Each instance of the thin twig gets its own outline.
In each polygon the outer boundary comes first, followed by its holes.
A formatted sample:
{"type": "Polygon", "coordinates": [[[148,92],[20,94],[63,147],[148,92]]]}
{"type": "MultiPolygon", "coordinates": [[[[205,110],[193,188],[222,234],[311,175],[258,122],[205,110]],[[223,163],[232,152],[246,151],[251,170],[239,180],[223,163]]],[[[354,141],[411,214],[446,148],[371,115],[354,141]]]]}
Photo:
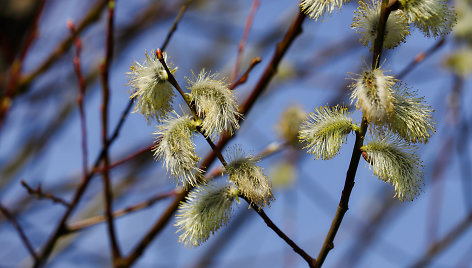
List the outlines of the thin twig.
{"type": "MultiPolygon", "coordinates": [[[[75,72],[78,80],[78,89],[79,93],[77,99],[79,110],[80,122],[81,126],[82,146],[82,152],[83,178],[88,174],[88,161],[87,138],[87,134],[86,119],[84,105],[84,101],[86,88],[86,84],[85,79],[82,74],[80,58],[81,54],[82,44],[81,39],[77,36],[74,41],[76,49],[76,53],[73,59],[73,63],[75,72]]],[[[67,24],[72,34],[76,31],[74,25],[72,21],[69,20],[67,24]]]]}
{"type": "MultiPolygon", "coordinates": [[[[298,12],[297,16],[286,33],[282,41],[277,44],[276,48],[271,60],[251,93],[240,107],[239,112],[244,115],[248,113],[257,99],[267,86],[275,74],[278,65],[290,46],[298,35],[301,33],[302,29],[301,25],[306,17],[303,13],[298,12]]],[[[188,194],[190,189],[179,194],[167,208],[161,216],[135,247],[127,257],[121,260],[120,267],[129,267],[142,255],[147,246],[160,232],[166,225],[179,206],[180,202],[182,202],[188,194]]],[[[201,163],[199,169],[206,170],[216,158],[216,154],[212,149],[201,163]]],[[[225,146],[234,136],[226,134],[221,136],[216,146],[221,151],[225,146]]]]}
{"type": "Polygon", "coordinates": [[[17,231],[21,239],[22,240],[33,259],[37,260],[37,255],[32,245],[28,239],[22,228],[18,222],[8,210],[9,209],[5,208],[1,203],[0,206],[0,210],[10,222],[11,222],[13,226],[17,231]]]}
{"type": "Polygon", "coordinates": [[[107,5],[108,0],[102,0],[93,7],[79,24],[74,34],[71,35],[65,38],[47,58],[42,64],[28,75],[22,78],[18,86],[19,87],[16,93],[17,94],[25,93],[27,90],[27,85],[32,81],[38,76],[45,72],[53,63],[67,51],[72,44],[76,37],[81,33],[87,28],[99,19],[102,12],[107,5]]]}
{"type": "Polygon", "coordinates": [[[428,49],[426,51],[418,53],[410,63],[402,69],[396,77],[399,79],[401,79],[409,73],[417,66],[426,59],[437,51],[444,45],[446,41],[446,37],[443,37],[440,39],[428,49]]]}
{"type": "Polygon", "coordinates": [[[255,66],[259,64],[262,60],[260,57],[256,57],[252,59],[251,63],[248,68],[242,76],[236,81],[229,86],[229,89],[232,90],[236,88],[238,86],[245,83],[247,80],[249,76],[249,74],[255,66]]]}
{"type": "Polygon", "coordinates": [[[2,129],[9,111],[20,80],[23,64],[27,54],[33,43],[36,40],[38,33],[39,22],[44,9],[45,4],[45,0],[41,0],[39,4],[38,10],[33,21],[31,28],[26,38],[23,46],[20,52],[19,56],[10,66],[9,78],[4,95],[0,99],[0,133],[2,129]]]}
{"type": "MultiPolygon", "coordinates": [[[[110,163],[107,144],[108,130],[108,111],[110,95],[109,82],[109,70],[113,54],[114,42],[114,24],[115,2],[114,0],[108,0],[108,15],[106,35],[106,53],[104,62],[101,66],[102,90],[103,98],[101,110],[102,110],[102,142],[104,149],[105,147],[103,162],[103,166],[107,167],[110,163]]],[[[105,213],[107,221],[108,233],[112,251],[113,263],[117,262],[121,257],[121,253],[117,238],[114,222],[113,213],[113,197],[111,181],[108,169],[105,168],[102,173],[103,179],[103,185],[105,208],[105,213]]]]}
{"type": "MultiPolygon", "coordinates": [[[[143,209],[148,208],[155,204],[155,203],[159,201],[170,197],[175,196],[181,192],[177,190],[173,190],[167,193],[163,193],[158,194],[151,198],[142,202],[135,204],[123,209],[117,210],[113,212],[113,217],[116,218],[122,216],[127,215],[133,212],[139,211],[143,209]]],[[[102,215],[97,216],[93,217],[87,219],[81,220],[75,223],[70,224],[68,227],[69,232],[77,232],[105,221],[106,217],[102,215]]]]}
{"type": "Polygon", "coordinates": [[[282,231],[277,227],[265,213],[262,209],[255,204],[251,203],[247,198],[241,195],[240,196],[240,197],[250,204],[250,205],[257,214],[262,218],[269,228],[270,228],[281,238],[299,255],[306,261],[309,266],[310,267],[314,267],[316,260],[314,259],[302,249],[292,240],[282,231]]]}
{"type": "Polygon", "coordinates": [[[242,39],[240,41],[238,47],[238,51],[235,66],[232,73],[231,77],[230,84],[234,83],[238,74],[246,42],[248,38],[249,34],[255,14],[259,6],[260,2],[259,0],[253,0],[253,1],[250,12],[246,21],[245,27],[243,33],[242,39]]]}
{"type": "Polygon", "coordinates": [[[48,193],[44,193],[42,190],[41,185],[37,185],[39,186],[35,189],[34,189],[27,184],[23,179],[20,184],[27,190],[29,194],[37,196],[39,199],[44,198],[50,199],[51,200],[55,203],[59,203],[67,207],[71,206],[70,205],[68,202],[63,199],[48,193]]]}
{"type": "Polygon", "coordinates": [[[192,1],[193,0],[187,0],[182,6],[179,11],[171,27],[168,32],[163,44],[161,47],[162,50],[165,50],[173,34],[177,29],[178,24],[180,21],[183,15],[188,8],[192,1]]]}

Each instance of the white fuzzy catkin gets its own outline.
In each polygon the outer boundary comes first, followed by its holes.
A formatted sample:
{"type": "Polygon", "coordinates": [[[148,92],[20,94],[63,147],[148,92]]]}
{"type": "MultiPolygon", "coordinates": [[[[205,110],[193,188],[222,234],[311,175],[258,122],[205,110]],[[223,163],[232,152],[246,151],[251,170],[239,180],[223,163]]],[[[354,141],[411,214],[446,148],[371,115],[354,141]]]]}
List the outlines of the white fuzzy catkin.
{"type": "Polygon", "coordinates": [[[273,198],[270,183],[260,167],[256,165],[258,161],[254,156],[245,156],[241,149],[238,147],[234,147],[229,158],[231,160],[226,167],[226,170],[229,176],[229,180],[235,184],[243,196],[247,197],[250,202],[262,207],[269,206],[273,198]]]}
{"type": "MultiPolygon", "coordinates": [[[[162,64],[160,63],[155,54],[153,49],[150,56],[146,51],[146,59],[143,63],[135,62],[130,68],[130,72],[128,72],[129,85],[134,88],[135,91],[131,94],[130,98],[135,100],[135,112],[139,112],[144,115],[149,124],[154,118],[157,122],[167,117],[168,113],[172,111],[172,105],[175,94],[171,85],[168,81],[168,75],[162,64]]],[[[177,70],[170,67],[172,74],[177,70]]],[[[164,52],[164,60],[168,57],[164,52]]]]}
{"type": "MultiPolygon", "coordinates": [[[[372,50],[378,34],[378,26],[380,18],[380,6],[381,2],[378,0],[374,0],[369,3],[363,1],[359,1],[359,5],[355,13],[353,22],[351,26],[355,31],[361,35],[360,42],[365,46],[370,46],[370,50],[372,50]]],[[[401,43],[406,41],[406,36],[410,35],[408,18],[400,11],[393,11],[388,18],[385,29],[383,48],[393,49],[401,43]]]]}
{"type": "Polygon", "coordinates": [[[239,128],[238,118],[242,115],[238,112],[238,106],[233,92],[228,87],[224,81],[216,79],[217,74],[211,75],[203,70],[202,70],[198,76],[194,76],[193,80],[188,80],[191,92],[190,96],[195,105],[198,116],[203,119],[201,126],[205,135],[212,136],[228,130],[230,133],[239,128]]]}
{"type": "Polygon", "coordinates": [[[385,75],[381,69],[376,69],[369,71],[365,71],[363,75],[359,76],[351,86],[353,90],[351,96],[351,102],[356,102],[356,108],[361,110],[364,116],[371,123],[378,125],[384,124],[388,116],[394,111],[393,96],[393,89],[392,89],[396,82],[393,76],[385,75]]]}
{"type": "Polygon", "coordinates": [[[215,233],[220,227],[226,225],[229,221],[233,203],[237,195],[237,189],[233,186],[229,184],[220,184],[213,182],[206,184],[202,184],[193,189],[187,197],[185,202],[181,203],[177,212],[177,217],[175,226],[179,229],[176,231],[181,233],[178,240],[186,246],[191,247],[197,247],[207,240],[211,234],[215,233]]]}
{"type": "Polygon", "coordinates": [[[338,106],[332,108],[324,107],[316,108],[314,113],[310,113],[309,118],[302,124],[300,132],[300,140],[307,144],[305,148],[308,148],[308,152],[314,154],[315,159],[330,159],[336,155],[344,142],[346,141],[348,135],[355,127],[349,113],[346,108],[338,106]]]}
{"type": "Polygon", "coordinates": [[[300,6],[302,11],[303,12],[316,21],[317,20],[321,17],[321,18],[326,14],[330,14],[336,9],[340,10],[344,4],[350,1],[351,0],[301,0],[300,6]]]}
{"type": "Polygon", "coordinates": [[[381,138],[377,137],[360,149],[367,154],[367,160],[372,167],[374,174],[384,181],[391,184],[395,187],[396,196],[402,201],[407,200],[412,201],[420,192],[424,183],[422,178],[423,176],[421,162],[418,157],[413,151],[417,148],[391,135],[388,134],[381,138]]]}
{"type": "Polygon", "coordinates": [[[201,170],[196,167],[200,159],[195,152],[195,147],[191,139],[196,125],[190,116],[180,116],[175,113],[175,116],[165,120],[162,124],[157,126],[157,131],[153,134],[157,135],[156,140],[157,145],[154,148],[154,155],[158,160],[163,160],[166,168],[171,174],[182,183],[184,188],[187,188],[189,185],[194,186],[199,182],[201,175],[201,170]]]}
{"type": "Polygon", "coordinates": [[[433,133],[435,132],[434,123],[432,116],[433,109],[424,102],[423,98],[417,98],[411,93],[408,90],[402,83],[398,82],[395,86],[395,92],[393,95],[394,111],[389,118],[387,125],[389,129],[396,133],[405,140],[409,142],[415,143],[419,142],[426,143],[433,133]]]}
{"type": "Polygon", "coordinates": [[[405,14],[411,23],[412,23],[424,33],[428,37],[434,36],[432,37],[444,36],[451,32],[453,27],[456,22],[456,16],[453,10],[448,7],[446,0],[399,0],[400,4],[400,8],[405,14]]]}

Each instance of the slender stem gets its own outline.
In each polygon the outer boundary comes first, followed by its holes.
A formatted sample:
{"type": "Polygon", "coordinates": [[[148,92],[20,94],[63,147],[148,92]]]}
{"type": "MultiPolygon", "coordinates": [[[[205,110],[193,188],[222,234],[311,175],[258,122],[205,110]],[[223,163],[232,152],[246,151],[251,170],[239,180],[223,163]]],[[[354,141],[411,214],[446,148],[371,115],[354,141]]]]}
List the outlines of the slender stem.
{"type": "Polygon", "coordinates": [[[240,195],[241,198],[248,202],[255,212],[262,218],[269,228],[270,228],[281,238],[299,255],[306,261],[309,266],[310,267],[314,267],[315,265],[316,260],[314,259],[302,249],[292,240],[281,230],[272,221],[265,213],[262,209],[256,205],[252,203],[244,196],[240,195]]]}
{"type": "Polygon", "coordinates": [[[253,58],[250,65],[243,75],[237,80],[228,87],[231,90],[235,89],[238,86],[246,82],[249,76],[249,74],[255,66],[259,64],[262,60],[260,57],[257,57],[253,58]]]}
{"type": "MultiPolygon", "coordinates": [[[[114,0],[108,0],[108,15],[106,35],[106,53],[104,62],[101,66],[102,90],[103,97],[102,106],[102,139],[103,147],[107,148],[104,152],[103,164],[106,168],[110,163],[107,146],[108,129],[108,111],[110,95],[109,82],[109,71],[113,53],[114,41],[113,43],[114,34],[113,34],[115,2],[114,0]]],[[[105,168],[102,173],[103,177],[103,185],[105,208],[105,213],[107,221],[108,232],[111,245],[111,250],[114,264],[121,257],[121,253],[117,239],[114,223],[113,212],[113,198],[111,181],[108,169],[105,168]]]]}
{"type": "Polygon", "coordinates": [[[238,50],[236,62],[231,77],[231,83],[232,85],[235,81],[238,74],[244,49],[252,24],[255,14],[260,4],[260,0],[253,0],[253,2],[251,8],[250,13],[246,21],[245,27],[243,33],[242,39],[240,41],[238,46],[238,50]]]}
{"type": "MultiPolygon", "coordinates": [[[[84,100],[86,88],[85,78],[83,76],[81,68],[80,56],[81,56],[82,43],[80,38],[76,37],[75,41],[76,53],[73,59],[73,63],[75,72],[78,80],[78,94],[77,101],[79,109],[79,113],[81,129],[82,143],[82,157],[83,173],[83,177],[87,176],[88,172],[88,161],[87,138],[87,134],[86,119],[84,105],[84,100]]],[[[68,21],[68,26],[72,34],[75,32],[75,27],[72,21],[68,21]]]]}
{"type": "Polygon", "coordinates": [[[11,222],[13,226],[17,231],[21,239],[22,240],[33,259],[37,261],[38,257],[32,245],[28,239],[22,228],[18,222],[8,210],[9,209],[5,208],[1,203],[0,206],[0,213],[1,211],[10,222],[11,222]]]}
{"type": "Polygon", "coordinates": [[[34,189],[27,184],[23,179],[20,184],[27,190],[29,194],[37,196],[39,199],[44,198],[50,199],[51,200],[55,203],[59,203],[65,206],[65,207],[69,207],[70,205],[68,202],[63,199],[48,193],[44,193],[41,188],[41,185],[37,185],[39,186],[35,189],[34,189]]]}

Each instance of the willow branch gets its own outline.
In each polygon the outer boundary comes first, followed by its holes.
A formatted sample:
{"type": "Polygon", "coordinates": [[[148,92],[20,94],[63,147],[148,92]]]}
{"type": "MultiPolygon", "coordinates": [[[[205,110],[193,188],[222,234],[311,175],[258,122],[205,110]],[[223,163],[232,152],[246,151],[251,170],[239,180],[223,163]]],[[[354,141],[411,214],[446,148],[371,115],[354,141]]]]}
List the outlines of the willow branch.
{"type": "MultiPolygon", "coordinates": [[[[257,99],[267,86],[272,79],[276,72],[277,67],[283,57],[295,39],[302,32],[302,23],[306,17],[304,14],[299,12],[297,16],[286,33],[282,41],[277,44],[276,49],[271,60],[251,93],[240,107],[239,112],[244,115],[248,113],[257,99]]],[[[122,260],[119,267],[129,267],[140,257],[148,245],[161,231],[167,224],[170,219],[177,209],[179,205],[189,193],[190,189],[179,194],[167,208],[161,216],[151,228],[144,236],[128,256],[122,260]]],[[[201,163],[199,169],[206,170],[216,158],[216,153],[212,150],[207,155],[201,163]]],[[[220,151],[235,136],[227,134],[223,134],[220,138],[216,146],[220,151]]]]}
{"type": "MultiPolygon", "coordinates": [[[[334,248],[334,239],[340,226],[344,216],[348,209],[348,206],[351,193],[355,183],[355,177],[360,158],[362,153],[360,149],[363,144],[365,135],[368,127],[368,120],[363,116],[359,132],[356,132],[356,137],[355,144],[353,149],[349,166],[346,176],[344,187],[341,196],[336,213],[332,221],[330,228],[317,258],[315,267],[321,267],[327,256],[330,250],[334,248]]],[[[383,0],[381,7],[377,37],[374,43],[374,50],[372,62],[372,69],[375,69],[379,67],[382,52],[386,23],[390,12],[398,8],[398,4],[397,0],[383,0]]]]}

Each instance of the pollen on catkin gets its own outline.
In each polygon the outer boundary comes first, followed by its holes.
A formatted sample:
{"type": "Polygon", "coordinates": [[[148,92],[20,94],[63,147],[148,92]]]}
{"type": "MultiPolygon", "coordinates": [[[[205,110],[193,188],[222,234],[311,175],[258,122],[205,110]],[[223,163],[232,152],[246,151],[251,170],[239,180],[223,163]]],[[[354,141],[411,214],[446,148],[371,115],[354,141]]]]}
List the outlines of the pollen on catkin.
{"type": "Polygon", "coordinates": [[[411,23],[412,23],[424,33],[428,37],[433,37],[444,36],[451,32],[453,27],[456,22],[456,16],[453,10],[448,7],[446,0],[399,0],[400,8],[405,14],[411,23]]]}
{"type": "MultiPolygon", "coordinates": [[[[359,1],[359,5],[355,13],[354,19],[351,26],[355,31],[361,35],[360,42],[365,46],[370,46],[370,50],[373,50],[373,45],[378,34],[378,26],[380,18],[380,10],[381,2],[378,0],[374,0],[369,3],[363,1],[359,1]]],[[[406,36],[410,35],[408,18],[400,11],[393,11],[388,18],[386,23],[383,46],[386,48],[391,49],[406,41],[406,36]]]]}
{"type": "MultiPolygon", "coordinates": [[[[154,51],[152,50],[150,55],[145,51],[146,59],[143,63],[135,62],[130,68],[130,72],[126,73],[128,74],[129,85],[135,90],[131,94],[130,98],[135,100],[135,107],[134,111],[144,115],[149,124],[154,118],[158,122],[167,117],[168,113],[172,111],[172,105],[175,94],[171,85],[168,81],[168,76],[166,71],[155,55],[154,51]]],[[[164,59],[166,59],[168,55],[164,54],[164,59]]],[[[172,74],[176,69],[171,69],[172,74]]]]}
{"type": "Polygon", "coordinates": [[[163,160],[167,171],[170,171],[171,175],[181,182],[184,188],[187,188],[189,185],[194,186],[198,183],[201,177],[201,171],[197,166],[198,162],[200,159],[195,152],[195,147],[191,138],[196,129],[196,124],[191,118],[191,116],[180,116],[176,113],[174,117],[164,120],[163,124],[157,126],[157,129],[155,133],[156,137],[156,145],[153,149],[156,159],[163,160]]]}
{"type": "Polygon", "coordinates": [[[207,241],[210,235],[215,233],[219,228],[227,224],[230,218],[233,203],[237,197],[238,193],[237,189],[233,185],[211,182],[207,184],[202,184],[193,189],[187,197],[185,202],[181,203],[177,212],[176,226],[181,234],[178,238],[179,242],[189,247],[196,247],[207,241]]]}
{"type": "Polygon", "coordinates": [[[248,198],[249,201],[261,207],[269,206],[271,202],[274,198],[271,190],[271,186],[267,178],[260,167],[255,164],[259,161],[254,156],[245,156],[240,147],[234,147],[229,158],[230,161],[226,167],[226,170],[229,176],[229,180],[235,184],[239,190],[240,194],[248,198]]]}
{"type": "Polygon", "coordinates": [[[385,182],[392,184],[395,188],[395,196],[402,201],[407,200],[411,201],[420,194],[423,184],[423,175],[421,161],[413,151],[417,148],[413,145],[409,144],[402,140],[389,134],[382,137],[376,137],[360,149],[367,154],[367,160],[372,168],[375,175],[385,182]]]}
{"type": "Polygon", "coordinates": [[[421,143],[426,143],[431,136],[435,131],[434,123],[432,116],[433,109],[425,103],[423,98],[416,98],[408,89],[404,84],[398,82],[395,86],[394,94],[393,95],[394,111],[390,116],[387,124],[390,130],[396,133],[405,140],[412,143],[423,142],[421,143]]]}
{"type": "Polygon", "coordinates": [[[392,89],[396,82],[395,78],[392,76],[385,75],[381,69],[375,69],[370,71],[366,71],[356,79],[354,83],[350,86],[352,89],[351,102],[356,102],[356,108],[361,110],[364,116],[371,123],[377,125],[382,125],[390,114],[394,111],[393,96],[393,91],[392,89]]]}
{"type": "Polygon", "coordinates": [[[302,11],[303,12],[308,15],[311,19],[317,20],[321,17],[323,17],[326,13],[330,14],[336,9],[340,10],[342,7],[342,5],[350,1],[351,0],[301,0],[300,6],[302,11]]]}
{"type": "Polygon", "coordinates": [[[228,87],[226,83],[222,80],[216,80],[217,74],[211,75],[203,70],[202,70],[198,76],[194,75],[193,79],[188,79],[189,86],[187,87],[191,90],[190,97],[195,104],[197,114],[202,120],[201,126],[205,135],[210,136],[226,131],[233,133],[233,131],[239,128],[238,118],[242,115],[238,111],[238,107],[234,93],[228,87]]]}
{"type": "Polygon", "coordinates": [[[346,107],[336,106],[332,108],[324,107],[316,108],[314,113],[313,111],[301,126],[300,135],[300,140],[305,143],[309,153],[312,153],[316,159],[330,159],[336,155],[344,142],[346,141],[348,134],[356,128],[346,107]]]}

